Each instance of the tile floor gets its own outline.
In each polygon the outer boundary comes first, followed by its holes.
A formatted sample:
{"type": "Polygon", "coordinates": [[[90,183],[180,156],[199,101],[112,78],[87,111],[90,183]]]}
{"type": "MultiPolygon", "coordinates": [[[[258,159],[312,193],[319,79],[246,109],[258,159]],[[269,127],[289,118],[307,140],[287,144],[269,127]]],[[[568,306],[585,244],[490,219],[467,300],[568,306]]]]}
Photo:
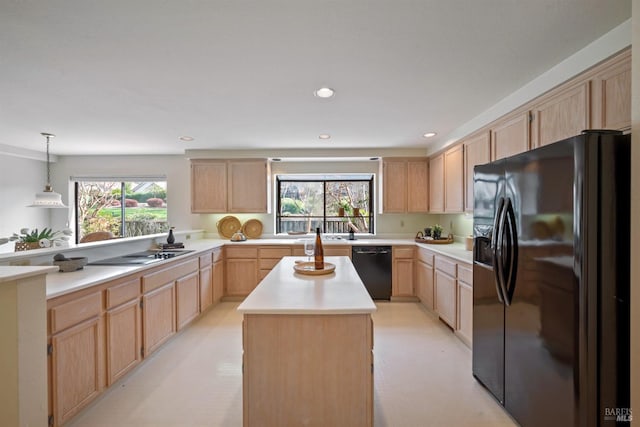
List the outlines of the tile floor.
{"type": "MultiPolygon", "coordinates": [[[[241,346],[241,316],[235,310],[238,302],[224,302],[217,305],[148,359],[144,364],[118,383],[70,422],[69,426],[108,427],[191,427],[208,426],[233,427],[242,425],[241,346]]],[[[376,427],[466,426],[515,426],[514,422],[471,376],[471,352],[451,331],[418,303],[398,302],[380,302],[374,317],[374,404],[374,421],[376,427]]]]}

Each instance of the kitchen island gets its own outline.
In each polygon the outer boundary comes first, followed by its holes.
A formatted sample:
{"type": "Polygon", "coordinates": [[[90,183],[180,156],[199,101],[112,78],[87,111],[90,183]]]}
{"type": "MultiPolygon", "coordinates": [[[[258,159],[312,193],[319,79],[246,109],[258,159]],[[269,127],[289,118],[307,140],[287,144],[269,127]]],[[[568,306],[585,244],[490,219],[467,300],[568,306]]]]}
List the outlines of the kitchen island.
{"type": "Polygon", "coordinates": [[[335,272],[325,275],[314,276],[302,275],[294,272],[295,261],[304,259],[300,257],[284,257],[237,309],[243,314],[243,426],[274,425],[339,426],[373,426],[373,329],[371,314],[376,308],[348,257],[326,257],[325,261],[336,265],[335,272]]]}

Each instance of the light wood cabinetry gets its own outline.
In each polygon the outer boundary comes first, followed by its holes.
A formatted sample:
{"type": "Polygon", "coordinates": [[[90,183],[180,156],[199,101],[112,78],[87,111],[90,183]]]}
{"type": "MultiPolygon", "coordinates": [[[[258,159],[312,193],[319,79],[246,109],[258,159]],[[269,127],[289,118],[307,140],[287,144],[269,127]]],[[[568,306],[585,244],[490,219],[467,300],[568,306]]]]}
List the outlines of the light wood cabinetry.
{"type": "Polygon", "coordinates": [[[424,248],[417,248],[416,281],[416,295],[424,306],[430,310],[434,310],[434,284],[433,267],[434,253],[424,248]]]}
{"type": "Polygon", "coordinates": [[[522,113],[511,116],[499,121],[491,130],[491,161],[496,160],[514,155],[529,150],[530,146],[530,129],[529,125],[530,117],[530,112],[522,113]]]}
{"type": "Polygon", "coordinates": [[[271,247],[265,246],[259,248],[258,251],[259,261],[258,259],[259,267],[259,280],[262,280],[281,259],[285,256],[291,256],[292,252],[292,248],[290,247],[277,246],[271,247]]]}
{"type": "Polygon", "coordinates": [[[626,51],[598,70],[592,81],[592,124],[594,129],[606,129],[629,130],[631,126],[631,51],[626,51]]]}
{"type": "Polygon", "coordinates": [[[212,255],[212,278],[213,296],[212,294],[213,303],[217,303],[224,295],[224,266],[223,253],[222,248],[218,248],[213,250],[212,255]]]}
{"type": "Polygon", "coordinates": [[[403,297],[407,297],[414,296],[414,254],[415,246],[392,246],[392,296],[403,297]]]}
{"type": "Polygon", "coordinates": [[[143,345],[145,357],[153,352],[176,332],[174,282],[172,281],[142,296],[143,310],[143,345]]]}
{"type": "Polygon", "coordinates": [[[230,246],[225,248],[225,295],[234,297],[241,296],[246,296],[258,285],[258,248],[245,246],[241,247],[235,246],[230,246]]]}
{"type": "Polygon", "coordinates": [[[477,135],[470,137],[463,142],[464,146],[464,208],[466,212],[472,212],[474,208],[473,177],[474,166],[490,162],[490,135],[489,131],[483,131],[477,135]]]}
{"type": "Polygon", "coordinates": [[[212,262],[212,252],[208,252],[205,254],[199,256],[199,277],[200,297],[199,295],[200,303],[200,311],[203,312],[213,304],[213,285],[212,262]]]}
{"type": "Polygon", "coordinates": [[[425,159],[411,159],[407,161],[407,177],[408,181],[407,194],[407,213],[424,213],[428,212],[428,161],[425,159]]]}
{"type": "Polygon", "coordinates": [[[471,348],[472,340],[473,305],[473,290],[472,285],[473,279],[472,266],[464,263],[457,263],[457,320],[455,334],[471,348]]]}
{"type": "Polygon", "coordinates": [[[191,213],[221,213],[228,212],[267,213],[267,164],[265,159],[251,160],[221,160],[195,159],[191,162],[191,213]]]}
{"type": "Polygon", "coordinates": [[[348,256],[351,260],[352,253],[351,246],[343,245],[323,245],[324,256],[348,256]]]}
{"type": "Polygon", "coordinates": [[[464,163],[463,154],[464,146],[459,144],[444,153],[444,211],[448,213],[458,213],[463,212],[464,208],[464,186],[464,163]]]}
{"type": "Polygon", "coordinates": [[[583,130],[590,128],[590,103],[589,82],[585,82],[548,97],[544,97],[533,109],[532,137],[534,149],[578,134],[583,130]]]}
{"type": "Polygon", "coordinates": [[[447,258],[436,255],[434,263],[435,265],[434,282],[435,288],[435,309],[441,319],[455,330],[456,328],[456,275],[456,263],[447,258]]]}
{"type": "Polygon", "coordinates": [[[140,304],[140,278],[136,276],[119,284],[115,284],[105,290],[105,299],[107,310],[105,314],[106,336],[107,386],[112,384],[138,364],[142,359],[142,320],[140,304]]]}
{"type": "Polygon", "coordinates": [[[95,292],[83,297],[56,305],[49,303],[49,322],[51,367],[49,372],[50,378],[50,394],[51,408],[54,424],[59,425],[67,421],[99,395],[105,384],[103,324],[101,320],[102,301],[101,292],[95,292]]]}
{"type": "Polygon", "coordinates": [[[440,213],[444,212],[444,180],[445,176],[444,153],[438,155],[429,159],[429,212],[434,213],[440,213]]]}
{"type": "Polygon", "coordinates": [[[198,316],[200,312],[199,289],[199,271],[196,271],[186,276],[177,279],[175,283],[176,297],[176,314],[177,330],[181,330],[186,325],[198,316]]]}
{"type": "Polygon", "coordinates": [[[227,212],[227,166],[225,161],[205,160],[191,160],[191,209],[192,213],[204,213],[227,212]]]}
{"type": "Polygon", "coordinates": [[[385,158],[383,161],[383,212],[388,213],[424,213],[428,211],[428,166],[427,159],[423,158],[385,158]]]}

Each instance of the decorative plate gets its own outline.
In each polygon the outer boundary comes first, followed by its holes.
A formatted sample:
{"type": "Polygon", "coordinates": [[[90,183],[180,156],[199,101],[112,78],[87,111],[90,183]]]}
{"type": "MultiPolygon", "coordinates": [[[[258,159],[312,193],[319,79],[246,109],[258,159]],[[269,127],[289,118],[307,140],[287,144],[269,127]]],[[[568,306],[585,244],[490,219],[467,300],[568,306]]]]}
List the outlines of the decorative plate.
{"type": "Polygon", "coordinates": [[[324,262],[324,269],[318,270],[315,269],[315,262],[301,262],[294,265],[294,270],[298,273],[308,275],[321,275],[328,274],[334,271],[336,267],[333,263],[324,262]]]}
{"type": "Polygon", "coordinates": [[[234,216],[225,216],[218,221],[216,225],[219,235],[222,237],[229,239],[233,236],[233,234],[240,230],[241,230],[241,224],[238,218],[234,216]]]}
{"type": "Polygon", "coordinates": [[[263,225],[261,221],[257,219],[248,219],[242,226],[242,232],[247,236],[245,237],[254,239],[260,237],[263,229],[263,225]]]}

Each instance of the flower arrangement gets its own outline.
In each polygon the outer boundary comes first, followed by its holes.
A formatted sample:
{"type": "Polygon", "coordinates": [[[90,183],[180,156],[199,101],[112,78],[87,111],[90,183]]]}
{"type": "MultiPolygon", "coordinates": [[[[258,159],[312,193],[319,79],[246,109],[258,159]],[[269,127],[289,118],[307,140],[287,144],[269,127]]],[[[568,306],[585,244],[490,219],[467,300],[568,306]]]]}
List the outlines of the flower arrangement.
{"type": "Polygon", "coordinates": [[[69,240],[72,233],[71,230],[67,228],[60,231],[54,231],[50,228],[45,228],[41,230],[35,229],[23,228],[20,230],[20,234],[15,233],[11,236],[7,238],[0,238],[0,244],[4,244],[11,241],[16,241],[16,251],[43,248],[48,248],[54,246],[62,246],[62,243],[69,240]]]}

